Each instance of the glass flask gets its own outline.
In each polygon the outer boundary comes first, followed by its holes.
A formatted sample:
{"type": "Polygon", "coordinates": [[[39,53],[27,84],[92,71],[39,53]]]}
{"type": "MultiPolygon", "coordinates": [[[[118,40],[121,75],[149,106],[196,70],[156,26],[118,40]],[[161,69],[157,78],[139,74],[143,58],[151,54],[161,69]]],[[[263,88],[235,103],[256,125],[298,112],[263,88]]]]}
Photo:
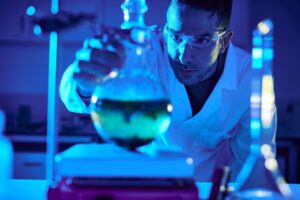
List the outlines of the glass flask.
{"type": "Polygon", "coordinates": [[[251,120],[250,124],[251,130],[251,137],[252,141],[250,149],[250,154],[239,174],[236,181],[238,185],[235,192],[234,191],[228,199],[233,200],[251,200],[255,199],[268,200],[275,200],[292,199],[291,193],[289,187],[281,175],[278,168],[278,164],[273,153],[271,145],[268,144],[273,131],[272,126],[274,122],[275,99],[274,92],[272,75],[273,49],[273,24],[271,20],[267,19],[259,23],[257,27],[253,32],[252,67],[251,97],[250,101],[251,107],[251,120]]]}
{"type": "MultiPolygon", "coordinates": [[[[91,116],[97,131],[104,140],[113,142],[120,146],[133,150],[138,147],[148,144],[156,138],[162,135],[168,129],[172,107],[159,81],[153,75],[152,70],[154,66],[153,57],[149,57],[149,52],[152,51],[150,32],[144,25],[143,15],[147,10],[146,0],[125,0],[121,7],[124,14],[124,23],[121,25],[121,29],[130,31],[130,42],[126,41],[126,60],[124,65],[121,70],[112,71],[96,88],[91,99],[91,116]]],[[[108,37],[116,37],[116,35],[108,35],[108,37]]]]}

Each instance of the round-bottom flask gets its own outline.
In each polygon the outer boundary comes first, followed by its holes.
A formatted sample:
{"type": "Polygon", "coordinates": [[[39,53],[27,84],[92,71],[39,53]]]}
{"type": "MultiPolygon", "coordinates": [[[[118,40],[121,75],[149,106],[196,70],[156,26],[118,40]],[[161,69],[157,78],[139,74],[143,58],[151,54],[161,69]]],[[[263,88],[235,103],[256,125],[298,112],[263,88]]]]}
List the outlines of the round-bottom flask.
{"type": "MultiPolygon", "coordinates": [[[[170,123],[170,115],[172,107],[159,81],[153,77],[152,69],[156,67],[153,62],[156,58],[148,54],[152,51],[151,38],[151,34],[147,28],[145,28],[143,15],[148,9],[145,0],[125,0],[121,7],[124,14],[124,21],[120,28],[130,31],[130,36],[129,40],[123,39],[122,41],[126,49],[126,56],[125,63],[121,70],[116,72],[112,72],[94,91],[91,102],[91,116],[97,131],[102,138],[107,141],[112,141],[121,146],[131,150],[149,143],[163,134],[167,130],[170,123]]],[[[117,34],[111,35],[105,36],[119,38],[117,34]]]]}
{"type": "Polygon", "coordinates": [[[171,105],[165,96],[159,84],[149,78],[141,76],[133,77],[127,77],[125,76],[107,80],[103,85],[97,87],[92,98],[93,111],[91,113],[92,118],[97,131],[104,140],[112,141],[119,145],[128,149],[134,149],[137,147],[150,143],[157,137],[161,136],[167,130],[170,123],[170,119],[171,105]]]}

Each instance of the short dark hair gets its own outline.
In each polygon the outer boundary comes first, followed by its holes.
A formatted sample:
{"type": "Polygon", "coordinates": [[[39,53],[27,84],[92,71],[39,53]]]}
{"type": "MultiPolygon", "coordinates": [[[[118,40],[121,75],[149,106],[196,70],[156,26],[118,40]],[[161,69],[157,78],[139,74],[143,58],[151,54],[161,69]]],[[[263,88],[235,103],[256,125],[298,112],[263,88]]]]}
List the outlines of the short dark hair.
{"type": "Polygon", "coordinates": [[[213,16],[216,12],[219,22],[219,24],[222,30],[225,30],[229,28],[231,15],[232,9],[232,0],[169,0],[169,6],[172,4],[180,3],[188,5],[194,7],[194,8],[209,11],[211,11],[213,16]]]}

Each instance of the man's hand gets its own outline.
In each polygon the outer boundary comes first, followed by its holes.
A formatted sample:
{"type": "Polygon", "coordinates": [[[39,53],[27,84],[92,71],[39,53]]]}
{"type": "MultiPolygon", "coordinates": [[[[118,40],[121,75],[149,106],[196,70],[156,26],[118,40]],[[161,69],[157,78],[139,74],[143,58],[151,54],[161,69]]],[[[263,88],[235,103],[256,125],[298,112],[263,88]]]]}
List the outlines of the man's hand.
{"type": "Polygon", "coordinates": [[[83,48],[76,52],[76,60],[77,68],[74,73],[73,78],[77,84],[77,89],[81,97],[90,97],[96,86],[103,81],[103,79],[113,71],[117,71],[118,69],[122,68],[126,59],[125,46],[125,40],[129,40],[130,36],[130,32],[128,30],[124,30],[109,28],[103,28],[101,35],[94,38],[85,40],[83,48]]]}

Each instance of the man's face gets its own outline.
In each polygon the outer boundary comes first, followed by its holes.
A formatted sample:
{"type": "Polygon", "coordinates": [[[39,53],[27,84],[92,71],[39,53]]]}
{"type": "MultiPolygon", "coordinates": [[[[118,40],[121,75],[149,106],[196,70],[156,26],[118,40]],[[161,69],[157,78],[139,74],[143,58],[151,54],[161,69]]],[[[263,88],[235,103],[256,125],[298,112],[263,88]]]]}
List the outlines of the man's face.
{"type": "Polygon", "coordinates": [[[218,19],[216,14],[212,15],[212,13],[208,11],[196,9],[188,5],[178,4],[173,4],[168,8],[166,31],[168,56],[169,56],[170,63],[177,78],[182,84],[189,85],[193,85],[200,81],[203,81],[210,77],[214,72],[216,68],[216,62],[221,49],[220,40],[220,35],[221,31],[217,29],[218,19]]]}

